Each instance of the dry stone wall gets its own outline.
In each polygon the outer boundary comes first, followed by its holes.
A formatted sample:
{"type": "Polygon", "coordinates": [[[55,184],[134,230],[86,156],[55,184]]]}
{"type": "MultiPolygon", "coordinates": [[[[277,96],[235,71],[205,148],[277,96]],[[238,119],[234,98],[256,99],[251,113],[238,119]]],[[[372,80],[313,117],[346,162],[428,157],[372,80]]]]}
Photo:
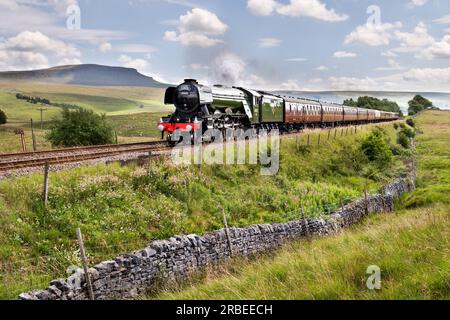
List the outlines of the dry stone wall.
{"type": "MultiPolygon", "coordinates": [[[[161,282],[186,277],[191,272],[202,269],[207,266],[218,264],[230,258],[231,254],[226,233],[224,229],[200,235],[175,236],[167,240],[154,241],[145,249],[122,255],[113,260],[103,262],[88,270],[92,281],[95,299],[103,300],[132,298],[142,293],[147,292],[158,287],[161,282]]],[[[249,256],[277,248],[284,242],[308,236],[322,236],[336,233],[362,219],[365,215],[376,212],[390,212],[394,210],[394,200],[404,193],[413,191],[415,187],[415,176],[400,178],[385,187],[380,194],[372,195],[343,207],[340,211],[320,218],[302,220],[276,224],[256,225],[243,228],[229,228],[229,234],[233,256],[249,256]]],[[[47,289],[21,294],[18,299],[27,300],[81,300],[88,299],[85,277],[82,270],[66,279],[53,280],[47,289]]]]}

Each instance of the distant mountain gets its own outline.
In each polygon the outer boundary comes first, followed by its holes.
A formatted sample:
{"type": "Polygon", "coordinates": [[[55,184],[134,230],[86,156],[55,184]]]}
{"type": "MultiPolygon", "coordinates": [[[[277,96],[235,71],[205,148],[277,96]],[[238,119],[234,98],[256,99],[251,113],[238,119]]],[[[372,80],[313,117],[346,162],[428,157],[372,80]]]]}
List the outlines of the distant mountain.
{"type": "Polygon", "coordinates": [[[130,68],[118,67],[90,64],[83,64],[81,65],[74,65],[60,66],[46,69],[27,71],[18,71],[0,72],[0,81],[25,81],[30,82],[53,83],[93,86],[134,86],[155,87],[160,88],[167,87],[167,85],[159,82],[150,77],[144,75],[140,73],[135,69],[130,68]]]}

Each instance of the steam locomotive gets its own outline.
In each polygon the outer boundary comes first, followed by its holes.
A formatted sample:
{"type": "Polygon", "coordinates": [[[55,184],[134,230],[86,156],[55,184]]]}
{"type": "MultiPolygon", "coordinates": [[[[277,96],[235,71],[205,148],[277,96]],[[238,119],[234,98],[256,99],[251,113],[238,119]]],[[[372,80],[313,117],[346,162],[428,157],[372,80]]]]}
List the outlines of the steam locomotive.
{"type": "Polygon", "coordinates": [[[281,96],[265,92],[239,87],[229,87],[218,85],[211,87],[202,85],[193,79],[187,79],[177,87],[170,87],[166,90],[164,104],[175,105],[176,111],[171,115],[161,120],[157,127],[170,142],[173,132],[191,132],[201,128],[202,132],[212,129],[224,130],[229,129],[277,129],[284,133],[301,130],[305,128],[329,127],[399,120],[399,114],[397,113],[345,106],[338,104],[328,103],[302,98],[281,96]]]}

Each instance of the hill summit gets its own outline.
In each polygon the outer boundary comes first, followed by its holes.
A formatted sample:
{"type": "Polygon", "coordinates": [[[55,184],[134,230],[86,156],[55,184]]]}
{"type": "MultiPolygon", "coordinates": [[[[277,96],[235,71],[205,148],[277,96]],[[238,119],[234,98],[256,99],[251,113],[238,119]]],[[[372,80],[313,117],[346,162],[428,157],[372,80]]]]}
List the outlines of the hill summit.
{"type": "Polygon", "coordinates": [[[54,83],[80,85],[93,86],[133,86],[156,87],[165,87],[168,85],[158,82],[152,78],[139,73],[136,69],[121,67],[108,66],[92,64],[83,64],[79,65],[73,65],[59,66],[45,69],[26,71],[14,71],[0,72],[0,81],[21,81],[47,83],[54,83]]]}

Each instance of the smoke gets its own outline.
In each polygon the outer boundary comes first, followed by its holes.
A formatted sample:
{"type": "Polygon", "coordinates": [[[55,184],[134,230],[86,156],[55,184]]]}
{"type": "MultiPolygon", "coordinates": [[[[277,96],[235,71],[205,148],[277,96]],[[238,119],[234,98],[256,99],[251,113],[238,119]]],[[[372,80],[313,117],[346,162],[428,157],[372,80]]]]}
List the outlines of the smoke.
{"type": "Polygon", "coordinates": [[[210,70],[210,74],[211,80],[215,83],[219,84],[232,85],[237,85],[242,83],[246,81],[247,75],[246,68],[247,64],[243,59],[236,55],[232,53],[228,52],[222,52],[214,58],[211,64],[210,70]]]}

